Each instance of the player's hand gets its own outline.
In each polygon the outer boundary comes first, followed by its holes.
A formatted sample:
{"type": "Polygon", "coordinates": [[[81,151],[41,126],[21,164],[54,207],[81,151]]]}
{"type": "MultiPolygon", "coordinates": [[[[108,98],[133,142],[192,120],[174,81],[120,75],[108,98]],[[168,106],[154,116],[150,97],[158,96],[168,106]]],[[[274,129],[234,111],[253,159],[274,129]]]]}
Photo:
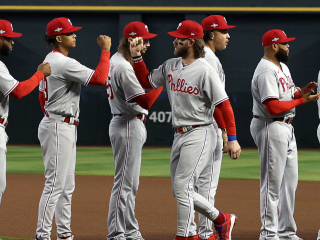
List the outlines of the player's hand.
{"type": "Polygon", "coordinates": [[[100,35],[97,39],[97,42],[99,46],[100,46],[102,50],[105,50],[110,51],[111,45],[111,38],[108,36],[104,35],[100,35]]]}
{"type": "Polygon", "coordinates": [[[222,148],[223,154],[228,152],[228,138],[226,130],[226,128],[220,129],[222,130],[223,146],[223,150],[222,148]]]}
{"type": "Polygon", "coordinates": [[[51,75],[51,68],[49,64],[50,63],[45,62],[43,63],[41,63],[38,68],[38,70],[42,72],[45,76],[46,77],[50,75],[51,75]]]}
{"type": "Polygon", "coordinates": [[[131,55],[132,57],[141,56],[141,51],[143,48],[143,38],[141,37],[138,37],[134,38],[129,38],[128,40],[130,44],[130,49],[131,55]]]}
{"type": "Polygon", "coordinates": [[[237,159],[240,156],[241,152],[241,148],[237,140],[233,140],[235,141],[229,141],[228,144],[228,152],[229,158],[233,159],[237,159]]]}
{"type": "Polygon", "coordinates": [[[305,87],[301,89],[298,87],[295,88],[300,92],[298,93],[302,96],[308,93],[314,93],[314,90],[313,90],[317,85],[317,83],[315,82],[311,82],[309,83],[305,86],[305,87]]]}
{"type": "Polygon", "coordinates": [[[320,93],[319,91],[317,94],[313,95],[310,94],[312,93],[308,93],[302,96],[302,99],[303,97],[306,103],[313,102],[317,101],[319,99],[320,93]]]}

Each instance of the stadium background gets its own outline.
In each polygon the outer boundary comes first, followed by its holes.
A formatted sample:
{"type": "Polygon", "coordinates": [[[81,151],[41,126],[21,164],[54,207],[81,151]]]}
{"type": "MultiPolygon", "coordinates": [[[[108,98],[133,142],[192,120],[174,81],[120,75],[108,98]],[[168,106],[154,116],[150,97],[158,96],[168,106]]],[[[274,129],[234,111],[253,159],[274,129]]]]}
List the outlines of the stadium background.
{"type": "MultiPolygon", "coordinates": [[[[6,64],[11,74],[20,81],[29,78],[51,49],[45,48],[43,39],[47,23],[55,17],[69,17],[74,25],[84,27],[77,33],[77,47],[70,51],[69,55],[94,70],[99,60],[100,49],[96,42],[96,38],[101,34],[109,35],[112,39],[112,55],[116,51],[124,26],[131,21],[142,21],[148,25],[150,32],[160,34],[155,38],[151,40],[151,46],[144,58],[149,69],[156,68],[167,59],[173,57],[173,38],[166,33],[175,29],[180,21],[191,19],[200,23],[203,18],[212,14],[220,14],[225,16],[229,24],[238,26],[230,31],[231,38],[227,50],[217,54],[223,65],[226,76],[226,89],[235,113],[237,128],[238,139],[242,147],[255,147],[249,131],[250,122],[252,118],[252,99],[250,89],[251,78],[258,62],[263,55],[261,44],[262,35],[268,30],[276,28],[284,30],[289,37],[296,37],[296,40],[290,43],[290,55],[291,59],[288,63],[295,85],[302,87],[311,81],[317,81],[319,69],[320,17],[320,2],[308,0],[302,2],[298,1],[221,1],[171,1],[167,0],[159,1],[105,1],[101,0],[51,1],[29,0],[28,5],[23,0],[1,1],[0,18],[12,21],[15,31],[23,33],[23,36],[15,41],[14,49],[10,57],[1,56],[0,60],[6,64]]],[[[110,145],[108,134],[108,128],[111,117],[105,87],[88,86],[82,88],[80,107],[80,124],[78,128],[78,145],[110,145]]],[[[38,91],[36,88],[30,95],[21,100],[10,99],[9,125],[7,131],[9,138],[9,144],[38,144],[37,130],[42,114],[38,100],[38,91]]],[[[166,92],[163,92],[150,111],[147,123],[148,137],[145,146],[171,146],[173,134],[169,117],[170,108],[166,92]]],[[[318,148],[318,141],[316,135],[316,131],[318,124],[318,112],[316,103],[297,107],[297,115],[293,123],[299,148],[318,148]]]]}

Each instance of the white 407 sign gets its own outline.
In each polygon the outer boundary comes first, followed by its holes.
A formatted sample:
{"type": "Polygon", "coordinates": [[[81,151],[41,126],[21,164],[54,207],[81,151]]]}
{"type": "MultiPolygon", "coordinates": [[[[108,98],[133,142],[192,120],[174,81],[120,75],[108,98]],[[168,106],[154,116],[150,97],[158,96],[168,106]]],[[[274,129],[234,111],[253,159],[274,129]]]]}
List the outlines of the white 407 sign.
{"type": "Polygon", "coordinates": [[[148,118],[148,119],[153,121],[154,122],[158,122],[163,123],[165,122],[170,123],[172,118],[172,114],[171,111],[158,111],[160,112],[153,111],[151,115],[148,118]]]}

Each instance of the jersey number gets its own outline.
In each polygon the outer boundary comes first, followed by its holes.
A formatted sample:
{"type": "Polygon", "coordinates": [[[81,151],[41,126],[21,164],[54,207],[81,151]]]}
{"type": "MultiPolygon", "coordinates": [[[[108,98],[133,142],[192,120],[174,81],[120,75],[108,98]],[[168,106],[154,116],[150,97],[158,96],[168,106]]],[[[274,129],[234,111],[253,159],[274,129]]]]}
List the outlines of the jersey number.
{"type": "Polygon", "coordinates": [[[110,85],[111,79],[108,75],[106,89],[107,91],[107,95],[109,99],[110,97],[111,101],[114,97],[114,96],[111,84],[110,85]]]}
{"type": "Polygon", "coordinates": [[[43,78],[43,87],[44,93],[43,91],[45,103],[46,102],[48,101],[48,88],[47,79],[45,78],[43,78]]]}

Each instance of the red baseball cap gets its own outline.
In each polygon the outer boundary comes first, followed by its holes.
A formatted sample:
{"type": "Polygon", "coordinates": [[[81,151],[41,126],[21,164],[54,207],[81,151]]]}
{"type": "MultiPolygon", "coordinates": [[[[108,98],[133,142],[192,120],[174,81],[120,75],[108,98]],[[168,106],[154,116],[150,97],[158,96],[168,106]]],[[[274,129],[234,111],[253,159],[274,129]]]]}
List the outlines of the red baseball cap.
{"type": "Polygon", "coordinates": [[[283,30],[275,29],[271,30],[270,30],[265,33],[262,38],[262,43],[263,47],[269,46],[273,44],[274,43],[284,43],[289,42],[295,40],[295,38],[288,38],[283,30]]]}
{"type": "Polygon", "coordinates": [[[149,39],[153,38],[157,36],[157,34],[150,33],[147,26],[143,23],[138,21],[134,21],[126,25],[123,32],[123,38],[130,38],[141,37],[144,39],[149,39]]]}
{"type": "Polygon", "coordinates": [[[13,27],[11,23],[12,22],[10,22],[6,20],[0,20],[0,38],[4,37],[13,38],[21,37],[23,35],[20,33],[13,32],[13,27]]]}
{"type": "Polygon", "coordinates": [[[201,24],[203,28],[203,29],[207,30],[224,29],[228,29],[233,28],[236,26],[228,25],[226,20],[225,17],[224,17],[220,15],[212,15],[210,16],[209,16],[204,19],[203,20],[201,24]]]}
{"type": "Polygon", "coordinates": [[[198,23],[194,21],[190,20],[187,20],[180,23],[179,24],[177,30],[175,31],[168,32],[168,34],[174,37],[179,38],[195,38],[202,39],[203,37],[203,30],[202,26],[198,23]]]}
{"type": "Polygon", "coordinates": [[[81,29],[83,27],[74,27],[71,22],[70,19],[63,17],[59,17],[61,18],[56,18],[51,21],[47,24],[46,30],[47,36],[53,36],[58,35],[62,33],[69,33],[77,31],[81,29]]]}

